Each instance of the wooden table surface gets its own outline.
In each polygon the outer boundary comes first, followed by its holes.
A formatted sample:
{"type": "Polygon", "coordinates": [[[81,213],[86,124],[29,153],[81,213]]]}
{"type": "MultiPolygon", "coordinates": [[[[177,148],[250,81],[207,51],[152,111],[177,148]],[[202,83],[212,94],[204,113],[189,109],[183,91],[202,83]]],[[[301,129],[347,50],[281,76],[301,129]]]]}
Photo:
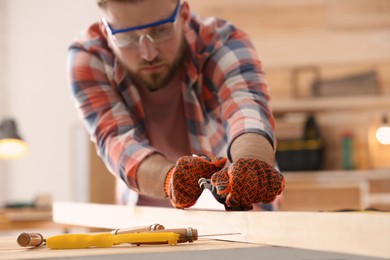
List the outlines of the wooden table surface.
{"type": "MultiPolygon", "coordinates": [[[[97,248],[70,250],[51,250],[44,246],[36,248],[23,248],[18,245],[15,237],[0,237],[0,260],[25,259],[139,259],[210,259],[234,260],[249,259],[284,259],[293,260],[304,259],[323,260],[390,259],[389,237],[390,231],[390,214],[378,212],[230,212],[207,210],[179,210],[167,208],[147,207],[131,207],[125,206],[82,203],[56,202],[53,206],[53,221],[60,225],[65,225],[101,228],[107,230],[130,227],[143,226],[157,223],[162,224],[167,228],[177,228],[192,227],[198,230],[199,235],[213,234],[214,240],[201,238],[193,243],[183,243],[175,246],[163,245],[142,245],[138,247],[134,245],[125,244],[108,248],[97,248]],[[225,236],[214,236],[223,233],[239,233],[234,235],[225,236]]],[[[36,232],[33,228],[26,232],[36,232]]],[[[51,237],[43,233],[44,238],[51,237]]]]}
{"type": "Polygon", "coordinates": [[[213,237],[230,241],[239,242],[271,245],[278,248],[292,248],[306,250],[312,250],[390,259],[389,235],[390,231],[390,213],[380,212],[257,212],[253,211],[243,212],[228,212],[222,211],[193,209],[179,210],[171,208],[145,207],[133,207],[118,205],[109,205],[88,203],[56,202],[53,205],[53,218],[54,222],[79,226],[104,228],[111,229],[145,226],[158,223],[163,225],[167,228],[175,228],[192,227],[197,229],[200,235],[211,234],[240,233],[236,235],[213,237]]]}
{"type": "Polygon", "coordinates": [[[281,259],[296,260],[300,259],[321,260],[325,259],[330,260],[352,260],[375,259],[382,259],[369,257],[346,254],[282,247],[278,247],[249,243],[234,242],[211,240],[199,240],[192,243],[183,243],[175,246],[163,245],[143,245],[139,246],[131,245],[122,245],[109,248],[102,248],[55,250],[49,249],[44,246],[36,248],[23,248],[18,246],[16,242],[16,238],[10,237],[2,237],[0,240],[0,259],[5,259],[9,260],[18,259],[73,259],[104,259],[117,260],[124,259],[128,260],[135,259],[139,260],[146,259],[156,259],[160,260],[169,259],[182,259],[189,260],[194,259],[211,260],[221,259],[225,260],[232,259],[236,260],[245,259],[281,259]]]}

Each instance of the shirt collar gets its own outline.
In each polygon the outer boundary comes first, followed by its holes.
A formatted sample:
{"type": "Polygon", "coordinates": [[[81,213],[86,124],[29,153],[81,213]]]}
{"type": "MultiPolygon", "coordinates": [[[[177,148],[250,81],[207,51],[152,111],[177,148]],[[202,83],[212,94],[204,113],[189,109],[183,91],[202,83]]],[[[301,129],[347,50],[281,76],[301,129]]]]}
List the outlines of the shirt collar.
{"type": "Polygon", "coordinates": [[[126,71],[120,63],[118,59],[118,58],[115,57],[113,70],[114,74],[114,80],[117,85],[119,85],[125,78],[127,73],[126,71]]]}

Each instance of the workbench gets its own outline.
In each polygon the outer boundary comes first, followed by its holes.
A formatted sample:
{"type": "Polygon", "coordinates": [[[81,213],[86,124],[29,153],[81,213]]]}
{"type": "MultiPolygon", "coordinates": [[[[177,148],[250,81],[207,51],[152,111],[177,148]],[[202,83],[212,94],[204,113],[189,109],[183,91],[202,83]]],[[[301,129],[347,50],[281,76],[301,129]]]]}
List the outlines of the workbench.
{"type": "Polygon", "coordinates": [[[181,243],[177,245],[144,245],[138,246],[127,244],[123,244],[109,248],[95,248],[71,250],[54,250],[41,247],[31,249],[19,247],[16,242],[16,237],[8,237],[0,238],[0,259],[144,259],[214,259],[218,258],[229,259],[308,259],[350,260],[359,259],[390,259],[389,235],[390,231],[390,214],[386,212],[229,212],[218,210],[209,210],[191,209],[181,210],[170,208],[146,207],[135,207],[115,205],[66,202],[56,202],[53,206],[53,221],[60,224],[77,226],[101,228],[108,231],[118,228],[124,228],[157,224],[161,224],[168,228],[182,228],[189,227],[196,228],[200,236],[209,234],[238,233],[233,235],[216,235],[212,237],[201,237],[192,243],[181,243]]]}

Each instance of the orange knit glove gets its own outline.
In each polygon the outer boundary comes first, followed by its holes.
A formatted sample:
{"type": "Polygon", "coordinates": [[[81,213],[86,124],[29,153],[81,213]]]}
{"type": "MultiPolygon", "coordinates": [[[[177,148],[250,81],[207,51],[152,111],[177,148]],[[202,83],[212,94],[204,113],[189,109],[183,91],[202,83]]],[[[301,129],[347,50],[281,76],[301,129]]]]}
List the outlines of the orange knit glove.
{"type": "Polygon", "coordinates": [[[212,174],[222,169],[226,163],[227,159],[222,157],[209,158],[201,156],[185,156],[178,159],[175,165],[168,173],[165,182],[165,193],[169,198],[172,205],[176,208],[185,208],[190,207],[195,204],[202,192],[202,190],[197,182],[201,178],[211,178],[212,174]]]}
{"type": "Polygon", "coordinates": [[[226,206],[234,208],[241,208],[244,210],[252,209],[253,208],[252,204],[260,202],[265,203],[270,203],[275,200],[278,195],[282,192],[285,186],[285,180],[282,174],[277,171],[270,165],[265,162],[258,159],[246,158],[239,158],[235,162],[212,175],[211,180],[212,185],[215,186],[219,195],[226,195],[226,206]]]}

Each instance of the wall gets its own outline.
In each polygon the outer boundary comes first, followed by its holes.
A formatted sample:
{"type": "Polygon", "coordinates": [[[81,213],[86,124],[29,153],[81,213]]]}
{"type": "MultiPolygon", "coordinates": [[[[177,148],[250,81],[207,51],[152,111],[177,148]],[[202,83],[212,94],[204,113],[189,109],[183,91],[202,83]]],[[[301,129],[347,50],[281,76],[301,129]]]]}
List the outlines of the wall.
{"type": "Polygon", "coordinates": [[[1,38],[4,42],[6,49],[1,48],[1,56],[5,58],[7,73],[1,76],[2,82],[6,90],[7,112],[18,120],[21,133],[29,144],[29,153],[20,160],[5,162],[7,169],[8,180],[2,182],[2,188],[7,187],[6,194],[0,194],[2,201],[30,201],[39,193],[50,193],[54,200],[69,200],[75,197],[71,184],[76,178],[74,173],[75,133],[80,124],[66,81],[65,67],[67,48],[69,44],[79,31],[101,16],[94,0],[39,0],[35,1],[25,0],[1,0],[1,5],[7,4],[7,19],[5,23],[1,22],[0,26],[6,26],[6,36],[1,38]]]}
{"type": "MultiPolygon", "coordinates": [[[[3,116],[5,112],[5,106],[6,108],[5,102],[6,98],[4,97],[6,96],[4,80],[6,73],[5,74],[6,65],[4,61],[4,59],[0,59],[0,121],[3,116]]],[[[4,197],[6,196],[6,177],[5,166],[4,162],[0,161],[0,205],[3,204],[4,197]]],[[[0,1],[0,30],[1,32],[5,32],[6,26],[5,22],[6,18],[5,19],[6,11],[6,2],[2,1],[0,1]]],[[[0,57],[2,57],[4,51],[5,45],[5,37],[0,37],[0,57]]]]}

